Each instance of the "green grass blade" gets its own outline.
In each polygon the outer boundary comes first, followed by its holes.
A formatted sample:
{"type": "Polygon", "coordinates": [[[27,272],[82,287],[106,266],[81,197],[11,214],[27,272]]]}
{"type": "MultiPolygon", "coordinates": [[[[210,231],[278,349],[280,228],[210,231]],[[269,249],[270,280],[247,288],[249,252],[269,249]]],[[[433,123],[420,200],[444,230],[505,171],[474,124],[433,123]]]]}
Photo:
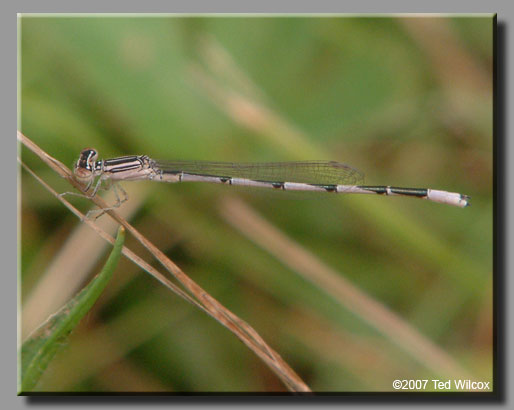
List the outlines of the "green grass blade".
{"type": "Polygon", "coordinates": [[[82,318],[91,308],[98,298],[112,276],[119,260],[125,237],[125,230],[120,226],[113,249],[101,272],[82,290],[71,300],[56,313],[44,322],[23,344],[21,350],[21,372],[20,393],[27,392],[33,389],[56,353],[63,345],[65,340],[82,318]]]}

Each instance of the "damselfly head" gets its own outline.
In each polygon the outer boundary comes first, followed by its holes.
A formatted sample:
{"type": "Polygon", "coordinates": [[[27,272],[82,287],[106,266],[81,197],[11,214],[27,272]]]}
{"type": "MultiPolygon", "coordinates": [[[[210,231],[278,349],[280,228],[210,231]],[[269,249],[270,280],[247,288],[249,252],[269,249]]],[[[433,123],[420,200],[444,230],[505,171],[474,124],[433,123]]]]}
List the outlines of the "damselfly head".
{"type": "Polygon", "coordinates": [[[95,162],[98,157],[98,153],[96,149],[90,148],[86,148],[81,151],[79,158],[76,163],[74,169],[74,175],[76,180],[82,183],[89,183],[94,176],[95,166],[95,162]]]}

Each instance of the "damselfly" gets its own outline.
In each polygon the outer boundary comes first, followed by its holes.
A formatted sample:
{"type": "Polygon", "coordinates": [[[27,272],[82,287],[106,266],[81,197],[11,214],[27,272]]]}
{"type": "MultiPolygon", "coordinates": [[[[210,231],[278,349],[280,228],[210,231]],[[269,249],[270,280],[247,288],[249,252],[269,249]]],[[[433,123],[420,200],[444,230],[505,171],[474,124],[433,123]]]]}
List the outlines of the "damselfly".
{"type": "Polygon", "coordinates": [[[125,156],[106,160],[98,160],[98,153],[94,148],[83,149],[74,167],[74,176],[80,182],[84,184],[86,192],[94,185],[93,191],[91,195],[95,195],[102,181],[107,180],[118,181],[149,180],[167,182],[204,182],[240,186],[248,186],[287,191],[311,191],[344,194],[376,194],[388,196],[409,196],[460,207],[469,206],[469,196],[457,193],[425,188],[409,188],[389,186],[374,186],[362,185],[364,177],[360,172],[344,164],[333,161],[307,161],[256,163],[242,163],[199,161],[166,161],[156,160],[144,155],[125,156]]]}

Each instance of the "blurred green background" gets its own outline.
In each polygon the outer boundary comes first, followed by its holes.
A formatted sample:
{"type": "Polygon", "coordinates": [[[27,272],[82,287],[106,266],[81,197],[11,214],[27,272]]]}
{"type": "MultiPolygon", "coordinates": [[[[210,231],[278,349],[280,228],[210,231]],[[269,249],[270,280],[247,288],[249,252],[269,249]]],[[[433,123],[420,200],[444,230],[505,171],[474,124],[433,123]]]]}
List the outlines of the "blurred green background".
{"type": "MultiPolygon", "coordinates": [[[[415,199],[372,196],[324,196],[320,199],[284,199],[280,193],[240,192],[225,186],[195,184],[124,183],[130,199],[121,209],[134,225],[209,293],[255,328],[314,391],[393,391],[393,379],[454,379],[462,376],[479,381],[492,381],[492,100],[493,20],[491,16],[454,18],[252,17],[22,16],[19,21],[20,130],[51,155],[71,167],[83,147],[96,147],[103,158],[143,153],[155,158],[254,161],[327,159],[345,162],[365,173],[367,184],[426,187],[470,194],[473,206],[462,209],[415,199]],[[272,255],[242,230],[253,212],[264,218],[263,226],[277,230],[355,286],[363,306],[348,310],[347,298],[330,296],[330,289],[316,286],[288,266],[289,255],[272,255]],[[410,347],[380,330],[381,316],[365,320],[361,309],[379,303],[434,348],[410,347]],[[231,219],[235,208],[244,216],[231,219]]],[[[256,356],[220,324],[171,293],[124,258],[110,286],[49,367],[37,391],[132,391],[211,392],[286,391],[282,383],[256,356]]],[[[97,272],[109,249],[26,172],[21,171],[20,235],[21,339],[65,302],[97,272]]],[[[20,147],[22,159],[60,193],[71,188],[26,148],[20,147]]],[[[90,205],[85,199],[67,197],[85,212],[90,205]]],[[[126,244],[151,260],[130,237],[126,244]]]]}

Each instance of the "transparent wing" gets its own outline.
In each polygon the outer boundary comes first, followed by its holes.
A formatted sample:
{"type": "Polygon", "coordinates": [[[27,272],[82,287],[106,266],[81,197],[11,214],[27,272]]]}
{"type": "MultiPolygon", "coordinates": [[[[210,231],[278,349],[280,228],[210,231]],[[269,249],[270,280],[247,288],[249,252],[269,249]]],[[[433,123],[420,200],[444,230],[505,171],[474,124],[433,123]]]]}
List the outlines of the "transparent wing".
{"type": "Polygon", "coordinates": [[[313,184],[359,185],[363,182],[364,176],[361,172],[347,165],[333,161],[308,161],[286,162],[252,163],[213,162],[207,161],[169,161],[153,160],[151,164],[154,169],[175,173],[183,172],[196,175],[235,178],[242,178],[262,181],[277,182],[299,182],[313,184]]]}

